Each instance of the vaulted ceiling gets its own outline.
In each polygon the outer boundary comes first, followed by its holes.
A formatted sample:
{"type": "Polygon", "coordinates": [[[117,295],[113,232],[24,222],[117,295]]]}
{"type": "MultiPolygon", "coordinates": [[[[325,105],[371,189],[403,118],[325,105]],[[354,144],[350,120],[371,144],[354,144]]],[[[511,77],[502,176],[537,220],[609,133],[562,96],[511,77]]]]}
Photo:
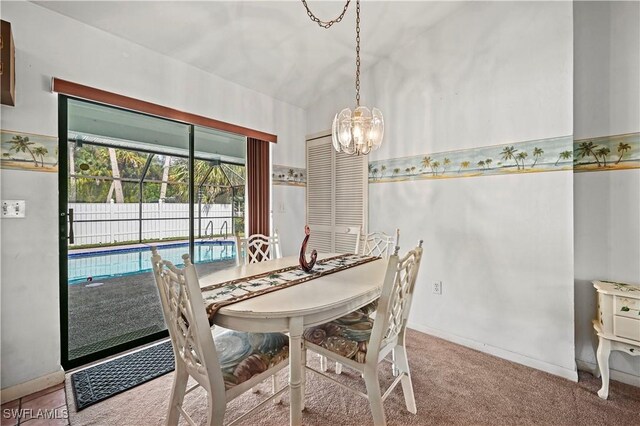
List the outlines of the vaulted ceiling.
{"type": "MultiPolygon", "coordinates": [[[[353,82],[355,69],[355,0],[353,0],[343,20],[328,30],[321,28],[310,20],[301,1],[167,2],[149,2],[41,1],[39,5],[186,63],[246,87],[301,107],[306,107],[324,93],[346,82],[353,82]]],[[[366,69],[408,42],[460,7],[462,2],[411,2],[362,0],[361,5],[362,68],[366,69]]],[[[343,10],[344,2],[309,0],[308,4],[316,15],[325,21],[334,18],[343,10]]]]}

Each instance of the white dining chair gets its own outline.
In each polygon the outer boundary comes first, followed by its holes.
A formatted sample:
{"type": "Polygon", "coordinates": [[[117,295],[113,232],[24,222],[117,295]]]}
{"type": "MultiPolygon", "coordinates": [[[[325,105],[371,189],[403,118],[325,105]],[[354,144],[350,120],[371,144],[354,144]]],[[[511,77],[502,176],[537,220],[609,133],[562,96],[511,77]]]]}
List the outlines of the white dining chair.
{"type": "Polygon", "coordinates": [[[261,234],[253,234],[245,238],[236,237],[236,262],[237,266],[243,265],[281,258],[282,256],[280,245],[280,239],[276,229],[271,237],[261,234]]]}
{"type": "Polygon", "coordinates": [[[200,386],[207,392],[207,426],[219,426],[223,424],[227,403],[269,377],[273,379],[273,395],[228,424],[233,424],[262,407],[267,401],[278,398],[288,387],[276,388],[275,374],[288,365],[288,337],[280,333],[248,333],[228,330],[213,337],[202,296],[196,271],[187,254],[183,256],[185,268],[179,269],[170,262],[162,259],[154,246],[152,260],[154,275],[159,292],[164,317],[171,340],[175,359],[175,370],[166,425],[171,426],[177,425],[181,415],[191,426],[196,424],[183,407],[184,396],[200,386]],[[189,377],[196,381],[195,385],[187,389],[189,377]]]}
{"type": "MultiPolygon", "coordinates": [[[[393,248],[399,245],[400,229],[396,228],[395,237],[382,232],[364,233],[362,228],[359,229],[356,241],[355,253],[365,256],[378,256],[388,260],[393,251],[393,248]]],[[[373,314],[377,308],[378,300],[376,300],[358,309],[361,312],[367,315],[373,314]]],[[[322,371],[327,371],[327,359],[321,356],[320,362],[322,371]]],[[[335,374],[341,374],[343,366],[339,363],[335,363],[335,374]]],[[[393,372],[397,376],[397,370],[394,363],[393,372]]],[[[395,357],[393,351],[391,355],[393,361],[395,357]]]]}
{"type": "MultiPolygon", "coordinates": [[[[251,264],[281,258],[282,254],[280,246],[280,241],[277,228],[271,237],[263,234],[252,234],[245,238],[237,236],[235,240],[236,256],[236,266],[251,264]]],[[[252,390],[256,394],[258,390],[255,386],[252,390]]]]}
{"type": "Polygon", "coordinates": [[[389,258],[393,251],[393,248],[399,245],[399,237],[400,231],[398,227],[394,236],[389,235],[383,232],[374,232],[366,234],[361,229],[357,236],[355,252],[357,254],[368,256],[379,256],[385,258],[389,258]]]}
{"type": "Polygon", "coordinates": [[[378,426],[386,424],[383,402],[397,385],[401,382],[407,411],[416,414],[416,407],[405,344],[406,327],[416,280],[422,256],[422,240],[419,245],[400,259],[397,253],[398,247],[389,258],[375,320],[357,310],[332,322],[304,330],[305,348],[356,370],[363,375],[366,387],[366,394],[354,390],[324,373],[307,366],[307,369],[361,396],[368,398],[374,422],[378,426]],[[386,357],[393,350],[396,354],[396,363],[399,373],[397,377],[387,390],[382,395],[378,379],[378,367],[381,362],[388,361],[386,357]]]}

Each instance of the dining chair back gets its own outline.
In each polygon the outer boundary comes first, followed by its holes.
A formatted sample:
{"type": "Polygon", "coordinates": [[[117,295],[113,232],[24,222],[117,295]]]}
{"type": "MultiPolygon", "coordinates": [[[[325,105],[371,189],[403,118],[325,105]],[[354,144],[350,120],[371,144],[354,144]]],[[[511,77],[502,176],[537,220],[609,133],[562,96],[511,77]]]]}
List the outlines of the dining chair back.
{"type": "MultiPolygon", "coordinates": [[[[391,236],[383,232],[375,232],[364,234],[362,226],[357,233],[355,253],[365,256],[378,256],[384,258],[389,258],[393,251],[393,247],[399,246],[399,236],[400,232],[399,228],[396,229],[395,236],[391,236]]],[[[372,314],[377,310],[378,300],[376,300],[358,309],[359,311],[368,315],[372,314]]],[[[328,371],[326,357],[321,356],[320,362],[322,371],[328,371]]],[[[341,374],[342,370],[342,365],[336,362],[335,369],[336,374],[341,374]]],[[[394,366],[393,370],[395,375],[397,375],[397,371],[394,366]]],[[[396,357],[392,352],[392,360],[396,357]]]]}
{"type": "Polygon", "coordinates": [[[405,343],[406,337],[405,333],[416,281],[423,253],[421,240],[419,245],[401,258],[397,255],[399,248],[389,257],[375,320],[357,311],[329,323],[307,329],[305,333],[305,348],[362,373],[367,391],[366,395],[352,389],[324,373],[309,367],[307,369],[369,399],[371,410],[375,425],[386,425],[383,402],[397,385],[401,382],[407,410],[412,413],[417,413],[405,343]],[[378,379],[378,364],[384,361],[392,362],[399,371],[395,380],[382,395],[378,379]],[[386,358],[392,351],[396,354],[393,362],[386,358]],[[317,329],[323,330],[318,334],[317,329]]]}
{"type": "Polygon", "coordinates": [[[393,252],[393,248],[399,245],[399,236],[400,230],[396,229],[395,237],[382,232],[374,232],[366,234],[362,230],[357,234],[356,245],[356,253],[361,255],[370,256],[379,256],[387,259],[393,252]]]}
{"type": "Polygon", "coordinates": [[[260,234],[252,234],[245,238],[236,237],[236,262],[237,266],[243,265],[281,258],[282,256],[280,245],[280,240],[276,229],[272,236],[260,234]]]}
{"type": "MultiPolygon", "coordinates": [[[[270,360],[269,367],[248,378],[238,379],[229,373],[229,366],[236,369],[245,358],[235,356],[238,349],[237,344],[255,341],[251,333],[244,333],[228,331],[217,336],[222,342],[221,352],[217,351],[202,295],[196,270],[187,254],[183,255],[184,269],[179,269],[170,262],[162,259],[156,248],[152,247],[152,262],[154,275],[159,292],[164,317],[172,344],[175,360],[175,370],[169,410],[166,421],[166,425],[177,425],[181,414],[190,425],[195,425],[193,420],[184,410],[182,406],[185,395],[200,386],[206,390],[208,404],[207,425],[223,425],[226,403],[275,373],[287,365],[287,353],[288,337],[279,333],[254,333],[272,349],[265,359],[270,360]],[[198,383],[188,390],[186,388],[190,376],[198,383]],[[279,350],[278,355],[271,358],[272,353],[279,350]],[[273,342],[279,342],[279,346],[273,342]]],[[[246,343],[244,349],[246,355],[259,352],[255,348],[247,348],[246,343]]],[[[274,384],[274,395],[268,399],[276,398],[287,388],[276,391],[274,384]]],[[[254,411],[251,410],[229,424],[234,423],[254,411]]],[[[259,357],[265,356],[260,352],[259,357]]]]}

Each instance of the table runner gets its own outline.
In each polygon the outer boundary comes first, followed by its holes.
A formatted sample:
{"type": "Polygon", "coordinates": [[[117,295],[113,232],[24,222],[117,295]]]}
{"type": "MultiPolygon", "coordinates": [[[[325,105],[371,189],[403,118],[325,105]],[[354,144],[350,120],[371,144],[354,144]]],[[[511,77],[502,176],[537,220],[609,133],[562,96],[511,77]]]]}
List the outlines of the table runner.
{"type": "Polygon", "coordinates": [[[213,325],[213,320],[219,309],[225,306],[267,293],[300,284],[322,276],[334,273],[379,259],[381,257],[364,256],[353,254],[344,254],[317,261],[311,273],[304,272],[298,265],[283,268],[208,286],[201,289],[210,325],[213,325]]]}

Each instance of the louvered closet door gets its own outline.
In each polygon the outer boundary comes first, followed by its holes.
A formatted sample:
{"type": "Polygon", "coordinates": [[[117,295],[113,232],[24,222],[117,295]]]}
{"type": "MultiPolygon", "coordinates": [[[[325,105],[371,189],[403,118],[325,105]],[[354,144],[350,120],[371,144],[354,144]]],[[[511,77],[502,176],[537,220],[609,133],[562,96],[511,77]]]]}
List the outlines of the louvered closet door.
{"type": "Polygon", "coordinates": [[[367,159],[363,156],[350,156],[334,151],[331,141],[331,136],[307,140],[307,222],[312,230],[308,250],[316,249],[320,252],[334,252],[343,253],[354,252],[357,233],[362,225],[366,230],[367,206],[367,159]]]}

